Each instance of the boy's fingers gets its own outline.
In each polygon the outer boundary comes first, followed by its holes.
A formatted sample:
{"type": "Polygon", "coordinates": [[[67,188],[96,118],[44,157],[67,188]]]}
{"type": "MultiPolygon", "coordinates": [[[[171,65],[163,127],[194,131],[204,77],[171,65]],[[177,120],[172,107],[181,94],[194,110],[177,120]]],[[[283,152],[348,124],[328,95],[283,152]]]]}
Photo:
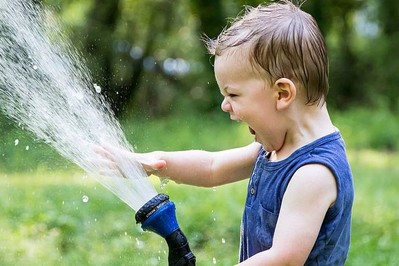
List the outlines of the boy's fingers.
{"type": "Polygon", "coordinates": [[[109,177],[116,178],[114,177],[120,178],[124,178],[124,177],[119,170],[115,169],[100,169],[98,172],[99,175],[105,177],[109,177]]]}
{"type": "Polygon", "coordinates": [[[91,162],[95,165],[100,169],[104,168],[105,169],[117,169],[118,167],[116,163],[112,160],[110,160],[102,156],[100,157],[93,158],[92,157],[91,162]]]}
{"type": "Polygon", "coordinates": [[[101,156],[110,160],[114,161],[114,158],[113,153],[112,153],[108,150],[101,146],[95,146],[94,149],[95,153],[99,154],[101,156]]]}
{"type": "Polygon", "coordinates": [[[162,160],[151,160],[140,158],[142,159],[137,159],[137,163],[138,161],[144,168],[147,172],[151,172],[159,170],[165,167],[166,165],[166,161],[162,160]]]}
{"type": "Polygon", "coordinates": [[[166,165],[166,161],[162,160],[158,160],[160,161],[156,161],[152,166],[153,169],[155,170],[159,170],[165,167],[166,165]]]}
{"type": "Polygon", "coordinates": [[[118,166],[118,161],[127,159],[133,161],[137,161],[144,169],[148,175],[163,168],[166,166],[166,161],[162,160],[155,160],[146,156],[142,154],[138,154],[131,152],[117,149],[113,147],[108,146],[102,147],[104,146],[96,146],[94,149],[96,153],[100,155],[102,158],[106,158],[102,162],[109,168],[116,169],[120,170],[118,166]]]}

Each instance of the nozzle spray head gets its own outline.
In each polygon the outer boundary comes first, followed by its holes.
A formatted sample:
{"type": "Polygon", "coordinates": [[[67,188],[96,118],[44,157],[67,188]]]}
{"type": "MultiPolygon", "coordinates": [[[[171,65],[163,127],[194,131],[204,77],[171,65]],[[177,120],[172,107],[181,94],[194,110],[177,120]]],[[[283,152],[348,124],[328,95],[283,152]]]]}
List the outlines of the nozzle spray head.
{"type": "Polygon", "coordinates": [[[195,255],[191,252],[187,239],[179,227],[176,217],[175,210],[175,206],[173,202],[169,201],[169,197],[165,194],[158,194],[141,207],[137,212],[135,216],[136,222],[141,224],[144,231],[151,231],[163,237],[166,241],[169,248],[169,253],[168,260],[169,266],[194,266],[196,261],[195,255]]]}

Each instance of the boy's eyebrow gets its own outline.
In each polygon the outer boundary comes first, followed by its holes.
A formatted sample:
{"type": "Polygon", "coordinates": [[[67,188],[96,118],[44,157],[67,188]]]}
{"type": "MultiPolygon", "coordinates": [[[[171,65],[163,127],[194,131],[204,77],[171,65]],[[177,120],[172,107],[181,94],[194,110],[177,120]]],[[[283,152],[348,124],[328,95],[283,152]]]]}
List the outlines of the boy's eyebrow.
{"type": "Polygon", "coordinates": [[[228,85],[226,85],[220,89],[221,94],[224,96],[230,94],[235,94],[237,93],[237,89],[228,85]]]}
{"type": "Polygon", "coordinates": [[[225,85],[225,86],[221,88],[222,95],[224,93],[222,92],[228,93],[229,93],[229,92],[231,89],[231,87],[227,85],[225,85]]]}
{"type": "Polygon", "coordinates": [[[223,88],[223,90],[227,92],[233,90],[234,92],[235,88],[228,85],[225,85],[223,88]]]}

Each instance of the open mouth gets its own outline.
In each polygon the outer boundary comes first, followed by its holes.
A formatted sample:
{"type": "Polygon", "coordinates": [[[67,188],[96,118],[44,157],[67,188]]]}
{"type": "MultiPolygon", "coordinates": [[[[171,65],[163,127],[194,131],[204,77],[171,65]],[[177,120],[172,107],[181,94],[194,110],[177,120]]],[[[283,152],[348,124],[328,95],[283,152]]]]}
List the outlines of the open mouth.
{"type": "Polygon", "coordinates": [[[253,135],[255,135],[256,131],[255,133],[255,129],[254,131],[251,127],[247,127],[249,128],[249,132],[253,135]]]}

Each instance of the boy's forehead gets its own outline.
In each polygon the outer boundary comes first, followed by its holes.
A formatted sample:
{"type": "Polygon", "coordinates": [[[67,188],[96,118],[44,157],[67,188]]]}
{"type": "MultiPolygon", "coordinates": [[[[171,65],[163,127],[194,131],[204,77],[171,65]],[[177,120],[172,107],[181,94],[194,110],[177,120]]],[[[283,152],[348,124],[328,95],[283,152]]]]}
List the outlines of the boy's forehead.
{"type": "Polygon", "coordinates": [[[242,76],[252,76],[250,77],[258,76],[259,74],[263,74],[261,70],[254,66],[255,65],[251,62],[249,46],[250,45],[246,44],[224,50],[221,54],[215,56],[214,66],[214,70],[216,75],[226,73],[226,74],[242,76]]]}
{"type": "Polygon", "coordinates": [[[225,73],[225,72],[229,73],[234,72],[239,68],[241,68],[241,66],[245,65],[245,63],[242,57],[234,53],[223,53],[225,54],[215,56],[214,68],[216,73],[225,73]]]}
{"type": "MultiPolygon", "coordinates": [[[[243,56],[238,53],[225,53],[221,55],[215,56],[214,69],[216,78],[219,83],[224,83],[228,83],[233,80],[253,78],[256,74],[253,67],[251,65],[248,58],[244,58],[243,56]]],[[[220,84],[218,85],[224,85],[220,84]]]]}
{"type": "Polygon", "coordinates": [[[226,63],[233,64],[245,64],[249,63],[249,51],[247,46],[245,45],[241,45],[239,46],[230,48],[225,50],[221,53],[217,55],[215,55],[215,65],[218,63],[222,63],[222,64],[226,63]]]}

